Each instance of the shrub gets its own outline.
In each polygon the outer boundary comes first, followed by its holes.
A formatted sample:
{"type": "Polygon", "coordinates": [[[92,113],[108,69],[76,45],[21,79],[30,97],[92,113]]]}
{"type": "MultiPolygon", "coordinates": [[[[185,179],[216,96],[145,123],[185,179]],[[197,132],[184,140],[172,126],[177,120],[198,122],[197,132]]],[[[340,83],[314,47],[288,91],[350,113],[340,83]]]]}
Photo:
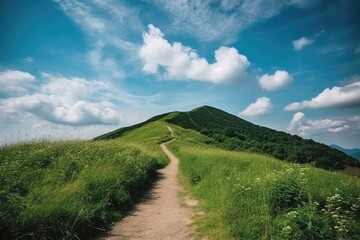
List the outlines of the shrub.
{"type": "Polygon", "coordinates": [[[190,185],[195,185],[199,183],[201,181],[201,177],[198,173],[194,168],[191,168],[189,172],[189,178],[188,176],[189,182],[192,184],[190,185]]]}
{"type": "Polygon", "coordinates": [[[301,204],[306,200],[305,194],[302,191],[298,183],[294,179],[290,178],[286,178],[284,179],[280,179],[274,182],[270,192],[270,200],[269,198],[271,210],[273,215],[276,215],[290,210],[297,207],[301,204]]]}

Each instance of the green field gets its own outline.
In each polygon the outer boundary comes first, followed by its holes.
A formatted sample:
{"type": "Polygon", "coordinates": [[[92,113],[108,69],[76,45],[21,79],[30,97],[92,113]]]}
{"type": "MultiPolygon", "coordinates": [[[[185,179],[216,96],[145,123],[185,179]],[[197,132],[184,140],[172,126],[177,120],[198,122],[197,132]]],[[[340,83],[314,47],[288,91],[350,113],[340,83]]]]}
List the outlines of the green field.
{"type": "Polygon", "coordinates": [[[134,202],[135,196],[145,188],[150,183],[156,169],[166,164],[166,159],[153,152],[138,145],[130,145],[120,141],[100,141],[96,142],[82,141],[45,142],[27,143],[3,147],[0,150],[0,231],[2,238],[40,239],[44,238],[67,239],[86,238],[97,230],[104,230],[115,220],[119,220],[134,202]]]}
{"type": "Polygon", "coordinates": [[[199,237],[205,236],[211,239],[357,239],[360,234],[360,177],[346,175],[340,172],[333,172],[316,168],[309,164],[296,164],[285,162],[264,154],[236,151],[230,151],[217,147],[212,139],[193,130],[167,123],[168,114],[164,119],[159,119],[122,132],[119,137],[113,140],[88,141],[41,142],[12,145],[0,148],[0,229],[2,236],[15,238],[34,239],[45,238],[66,239],[89,238],[93,231],[107,229],[115,220],[119,220],[134,203],[136,196],[148,186],[156,169],[167,165],[167,160],[158,145],[172,138],[167,126],[174,130],[176,140],[169,143],[169,147],[180,160],[180,178],[190,194],[199,201],[198,211],[205,212],[194,219],[199,237]]]}
{"type": "Polygon", "coordinates": [[[206,213],[196,219],[200,236],[206,236],[210,239],[357,239],[360,234],[360,179],[340,173],[319,169],[312,166],[287,163],[268,156],[253,153],[228,151],[206,145],[200,142],[190,141],[183,130],[177,130],[177,140],[170,143],[169,148],[180,158],[180,168],[182,176],[186,179],[189,191],[201,202],[200,209],[206,213]]]}

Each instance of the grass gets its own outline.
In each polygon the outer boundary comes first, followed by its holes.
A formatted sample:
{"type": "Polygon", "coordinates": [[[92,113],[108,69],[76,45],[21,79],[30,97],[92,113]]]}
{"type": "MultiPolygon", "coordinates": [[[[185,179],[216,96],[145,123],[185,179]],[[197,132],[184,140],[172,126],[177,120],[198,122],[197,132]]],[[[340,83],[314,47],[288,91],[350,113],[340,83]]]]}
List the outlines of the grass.
{"type": "Polygon", "coordinates": [[[170,148],[180,159],[180,172],[187,180],[193,195],[200,200],[200,207],[206,214],[196,219],[200,235],[206,236],[210,239],[357,239],[360,234],[360,183],[359,178],[315,168],[308,165],[298,165],[286,163],[264,155],[242,152],[231,152],[208,146],[199,142],[188,142],[185,136],[178,133],[178,140],[169,144],[170,148]]]}
{"type": "Polygon", "coordinates": [[[151,177],[155,170],[164,165],[164,161],[157,161],[157,156],[144,148],[119,141],[99,141],[95,142],[83,141],[72,141],[54,142],[42,141],[44,142],[27,143],[7,146],[0,149],[0,238],[39,239],[45,238],[66,239],[88,238],[93,231],[106,228],[115,220],[120,219],[129,207],[133,204],[135,195],[140,191],[151,181],[151,177]]]}
{"type": "Polygon", "coordinates": [[[67,239],[88,238],[95,230],[108,228],[114,221],[120,219],[133,204],[137,193],[142,191],[151,181],[151,177],[155,170],[166,165],[168,161],[158,145],[173,138],[166,126],[172,127],[177,140],[169,143],[169,147],[180,159],[180,177],[186,180],[190,193],[200,201],[199,208],[206,213],[195,218],[199,235],[214,239],[356,239],[360,234],[360,181],[358,177],[338,172],[331,172],[315,168],[309,165],[298,165],[287,163],[265,155],[243,152],[231,152],[208,145],[212,140],[197,132],[167,123],[163,119],[144,124],[140,127],[123,132],[120,138],[104,141],[86,141],[40,142],[12,145],[0,148],[0,238],[37,239],[67,239]]]}

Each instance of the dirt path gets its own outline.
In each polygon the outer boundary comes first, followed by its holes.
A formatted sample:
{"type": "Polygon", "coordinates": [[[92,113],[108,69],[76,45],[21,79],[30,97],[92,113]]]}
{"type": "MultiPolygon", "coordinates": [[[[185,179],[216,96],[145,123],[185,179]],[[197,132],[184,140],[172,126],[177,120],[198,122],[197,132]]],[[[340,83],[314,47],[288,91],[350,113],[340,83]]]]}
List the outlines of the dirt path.
{"type": "MultiPolygon", "coordinates": [[[[185,239],[191,239],[191,234],[192,232],[189,225],[191,224],[191,210],[180,205],[179,191],[182,191],[177,179],[178,167],[178,160],[168,149],[164,143],[160,145],[162,150],[170,160],[170,162],[166,168],[159,170],[160,178],[161,179],[156,182],[154,187],[149,193],[146,200],[138,204],[132,213],[126,217],[119,223],[115,225],[109,236],[102,239],[109,239],[113,240],[117,239],[121,240],[130,239],[147,239],[151,240],[168,239],[176,240],[185,239]]],[[[173,134],[172,130],[168,127],[170,132],[173,134]]]]}

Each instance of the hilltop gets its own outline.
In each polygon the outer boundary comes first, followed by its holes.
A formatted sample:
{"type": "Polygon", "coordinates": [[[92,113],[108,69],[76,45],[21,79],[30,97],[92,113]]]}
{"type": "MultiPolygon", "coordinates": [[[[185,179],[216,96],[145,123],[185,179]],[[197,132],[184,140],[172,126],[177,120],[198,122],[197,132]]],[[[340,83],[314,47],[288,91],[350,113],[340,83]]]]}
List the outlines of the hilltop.
{"type": "Polygon", "coordinates": [[[121,128],[106,134],[96,137],[95,140],[106,139],[113,139],[119,137],[128,132],[161,119],[169,123],[174,124],[186,129],[192,129],[210,138],[207,144],[212,144],[228,150],[247,151],[261,153],[273,156],[281,160],[296,163],[310,163],[318,167],[331,170],[338,169],[343,169],[345,165],[354,166],[360,166],[360,163],[354,158],[338,150],[332,148],[324,144],[318,143],[311,139],[304,139],[298,136],[257,125],[221,110],[210,106],[203,106],[186,112],[171,112],[155,116],[144,122],[129,127],[121,128]]]}

